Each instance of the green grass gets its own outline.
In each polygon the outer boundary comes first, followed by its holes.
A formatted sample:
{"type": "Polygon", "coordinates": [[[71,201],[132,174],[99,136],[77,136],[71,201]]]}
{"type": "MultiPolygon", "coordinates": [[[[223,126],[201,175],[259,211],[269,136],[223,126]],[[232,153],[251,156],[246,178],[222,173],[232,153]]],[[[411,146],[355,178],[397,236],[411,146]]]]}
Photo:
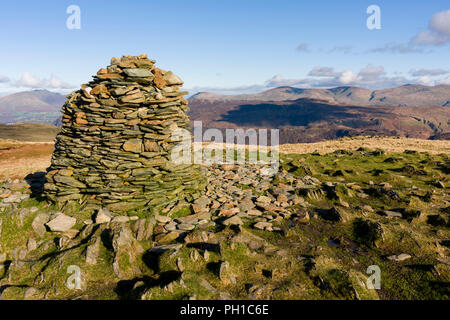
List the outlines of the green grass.
{"type": "MultiPolygon", "coordinates": [[[[282,155],[281,169],[301,178],[308,174],[322,182],[337,183],[335,188],[325,188],[322,184],[312,187],[319,195],[317,199],[308,198],[297,188],[297,195],[306,201],[311,219],[307,224],[297,224],[286,220],[281,223],[282,232],[270,232],[252,229],[253,223],[245,223],[241,234],[230,228],[213,227],[194,231],[189,237],[194,239],[189,246],[185,245],[176,253],[168,251],[156,257],[148,258],[145,253],[154,245],[152,239],[128,245],[117,253],[101,244],[97,265],[91,266],[85,263],[84,250],[102,231],[81,235],[72,241],[73,247],[58,248],[59,234],[47,233],[43,239],[39,239],[30,226],[37,213],[28,215],[19,227],[18,212],[23,208],[39,207],[40,212],[55,212],[62,209],[67,214],[76,216],[79,221],[90,218],[93,212],[83,210],[76,203],[60,208],[32,199],[22,202],[16,211],[8,209],[0,214],[2,220],[1,249],[11,260],[13,249],[25,247],[29,237],[42,240],[37,249],[27,255],[31,262],[0,275],[0,282],[10,277],[15,286],[8,290],[5,299],[22,298],[27,286],[39,288],[39,298],[62,299],[74,298],[81,295],[93,299],[122,299],[142,296],[147,299],[186,299],[195,296],[199,299],[216,299],[229,296],[233,299],[386,299],[449,299],[448,285],[450,278],[449,268],[438,260],[447,254],[449,249],[436,243],[450,238],[449,226],[433,226],[427,223],[427,216],[439,214],[448,220],[448,214],[440,211],[448,205],[449,198],[447,189],[437,188],[434,182],[441,181],[448,187],[448,155],[432,155],[424,153],[386,153],[362,149],[358,151],[339,151],[321,156],[309,155],[282,155]],[[66,289],[67,268],[71,265],[79,265],[87,282],[84,292],[66,289]],[[368,276],[366,269],[373,264],[381,268],[381,290],[368,290],[364,284],[368,276]],[[345,218],[342,222],[329,222],[320,217],[318,209],[330,208],[337,206],[345,218]],[[386,192],[361,198],[359,192],[369,193],[386,181],[399,196],[397,200],[386,196],[386,192]],[[210,236],[210,244],[220,245],[220,250],[209,250],[208,262],[203,258],[205,250],[201,235],[203,231],[210,236]],[[383,210],[403,211],[410,215],[407,219],[384,217],[376,212],[383,210]],[[259,248],[252,249],[238,236],[259,237],[259,248]],[[230,264],[223,282],[218,276],[218,267],[224,260],[230,264]],[[412,259],[401,262],[390,261],[387,256],[409,253],[412,259]],[[121,285],[129,288],[142,281],[135,296],[118,290],[121,285]],[[123,277],[115,275],[112,265],[115,257],[118,261],[123,277]],[[212,293],[202,285],[204,279],[217,291],[212,293]],[[194,250],[200,255],[196,261],[191,259],[194,250]],[[362,210],[365,205],[371,206],[375,212],[362,210]],[[424,197],[427,192],[433,193],[430,202],[424,197]],[[177,259],[182,261],[183,271],[178,270],[177,259]],[[44,280],[41,284],[35,280],[42,273],[44,280]],[[142,247],[144,254],[137,254],[138,244],[142,247]],[[349,208],[341,206],[340,201],[348,202],[349,208]],[[413,215],[413,210],[420,210],[420,216],[413,215]]],[[[182,217],[192,214],[191,207],[183,207],[171,214],[171,218],[182,217]]],[[[290,184],[288,177],[278,176],[272,183],[276,185],[281,183],[290,184]]],[[[134,211],[127,214],[145,218],[148,212],[134,211]]],[[[301,207],[297,205],[289,208],[293,213],[301,207]]],[[[238,186],[243,190],[253,186],[238,186]]],[[[84,229],[80,222],[75,228],[84,229]]],[[[128,225],[132,230],[134,221],[128,225]]]]}

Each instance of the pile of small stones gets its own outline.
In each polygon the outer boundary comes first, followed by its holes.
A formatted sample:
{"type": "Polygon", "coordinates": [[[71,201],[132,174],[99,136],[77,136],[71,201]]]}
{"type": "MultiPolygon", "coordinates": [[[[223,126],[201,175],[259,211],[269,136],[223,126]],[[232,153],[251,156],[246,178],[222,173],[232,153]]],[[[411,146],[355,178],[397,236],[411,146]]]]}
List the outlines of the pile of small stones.
{"type": "MultiPolygon", "coordinates": [[[[275,178],[286,180],[290,179],[297,184],[297,188],[286,184],[273,184],[274,177],[262,174],[266,168],[260,165],[248,164],[244,165],[218,164],[208,167],[206,174],[208,178],[208,184],[205,194],[189,204],[194,214],[185,217],[173,218],[169,216],[156,216],[156,222],[154,233],[156,242],[164,244],[174,240],[197,228],[206,228],[216,225],[221,226],[242,225],[249,222],[253,228],[268,231],[281,232],[280,226],[283,221],[293,218],[300,222],[307,223],[309,219],[308,211],[296,212],[287,208],[296,205],[306,208],[310,205],[301,197],[295,194],[299,187],[307,189],[320,187],[320,183],[317,179],[307,176],[299,178],[285,172],[279,172],[275,178]]],[[[177,207],[173,207],[170,211],[174,212],[177,207]]]]}
{"type": "MultiPolygon", "coordinates": [[[[318,215],[323,219],[335,222],[347,220],[346,211],[349,207],[348,203],[340,199],[335,190],[339,183],[333,182],[322,182],[315,178],[308,175],[299,177],[281,169],[274,177],[263,174],[266,168],[260,164],[245,164],[247,165],[216,164],[201,168],[206,179],[207,185],[202,195],[195,199],[188,201],[184,199],[168,204],[152,217],[152,235],[156,243],[166,244],[185,236],[195,229],[201,229],[213,226],[224,226],[250,224],[252,228],[268,231],[281,232],[283,221],[290,221],[294,223],[308,223],[310,219],[318,215]],[[335,205],[328,209],[315,210],[306,199],[317,200],[324,197],[330,197],[334,199],[335,205]],[[177,212],[184,208],[189,208],[192,214],[182,217],[177,217],[177,212]]],[[[22,200],[28,199],[35,188],[39,189],[38,185],[29,184],[25,181],[11,181],[7,180],[0,188],[0,212],[8,208],[16,208],[22,200]]],[[[92,220],[84,221],[85,224],[99,224],[113,222],[125,223],[136,220],[136,216],[131,217],[112,212],[106,207],[102,207],[95,211],[92,220]]],[[[46,222],[56,219],[53,223],[47,225],[47,230],[64,232],[71,228],[62,229],[52,226],[60,222],[75,225],[75,220],[57,213],[54,217],[47,217],[46,222]]],[[[349,194],[364,198],[368,196],[354,183],[345,184],[349,194]]],[[[403,213],[385,210],[379,213],[387,217],[394,217],[403,218],[403,213]]],[[[365,212],[374,212],[373,208],[366,206],[354,208],[365,212]]],[[[387,188],[384,184],[378,188],[387,188]]]]}
{"type": "Polygon", "coordinates": [[[24,180],[14,179],[16,180],[7,179],[0,187],[0,212],[5,210],[6,208],[15,206],[16,207],[21,201],[26,200],[30,198],[30,194],[26,193],[21,193],[22,189],[26,188],[30,185],[24,180]]]}
{"type": "Polygon", "coordinates": [[[206,185],[206,180],[199,166],[188,164],[175,164],[171,159],[171,150],[181,141],[172,134],[179,128],[189,130],[190,122],[186,112],[188,111],[187,102],[183,97],[187,92],[178,91],[183,81],[171,71],[165,71],[154,66],[155,61],[148,59],[146,53],[138,56],[124,56],[120,59],[112,58],[109,67],[100,69],[90,82],[81,86],[81,89],[70,94],[62,109],[62,131],[57,135],[51,166],[48,170],[44,190],[45,196],[53,202],[62,203],[74,200],[93,207],[104,207],[112,211],[126,211],[139,208],[164,206],[181,199],[192,200],[200,196],[206,185]]]}

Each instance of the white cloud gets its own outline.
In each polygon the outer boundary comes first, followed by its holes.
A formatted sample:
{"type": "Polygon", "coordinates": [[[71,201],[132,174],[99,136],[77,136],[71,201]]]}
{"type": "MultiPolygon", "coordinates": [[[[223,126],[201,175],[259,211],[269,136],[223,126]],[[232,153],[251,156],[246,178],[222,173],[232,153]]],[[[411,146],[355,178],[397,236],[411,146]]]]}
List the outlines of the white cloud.
{"type": "Polygon", "coordinates": [[[432,17],[429,23],[430,28],[433,30],[442,34],[450,35],[450,8],[449,10],[443,11],[436,14],[432,17]]]}
{"type": "Polygon", "coordinates": [[[53,75],[48,79],[35,77],[30,72],[24,72],[19,80],[13,83],[16,87],[39,88],[63,89],[71,89],[75,87],[75,86],[69,84],[63,81],[57,77],[53,75]]]}
{"type": "Polygon", "coordinates": [[[450,42],[450,10],[448,10],[439,12],[432,16],[429,22],[429,29],[419,32],[411,41],[412,44],[417,45],[430,45],[437,46],[445,44],[450,42]]]}
{"type": "Polygon", "coordinates": [[[381,47],[379,47],[372,49],[367,52],[372,53],[387,53],[385,52],[392,53],[406,54],[413,53],[423,53],[424,51],[423,49],[415,47],[412,43],[406,45],[404,44],[393,43],[389,43],[381,47]]]}
{"type": "Polygon", "coordinates": [[[377,67],[370,64],[369,65],[359,71],[359,76],[365,79],[376,79],[385,74],[385,71],[383,66],[379,66],[377,67]]]}
{"type": "Polygon", "coordinates": [[[428,69],[411,70],[412,78],[396,75],[387,75],[384,66],[375,66],[370,64],[356,71],[348,69],[341,72],[336,72],[333,68],[316,66],[307,75],[311,77],[295,79],[285,78],[278,74],[267,81],[264,86],[269,87],[290,86],[302,88],[325,88],[343,86],[354,86],[372,89],[377,89],[393,87],[408,84],[422,84],[427,85],[446,84],[450,84],[450,77],[443,79],[434,79],[430,77],[447,73],[443,70],[437,69],[426,70],[428,69]]]}
{"type": "Polygon", "coordinates": [[[301,79],[286,79],[279,74],[274,76],[265,82],[265,86],[266,88],[270,88],[284,86],[292,86],[301,87],[299,86],[309,87],[311,86],[311,82],[315,80],[311,78],[301,79]]]}
{"type": "Polygon", "coordinates": [[[428,30],[426,30],[418,33],[411,41],[413,44],[418,45],[432,45],[437,46],[442,45],[450,41],[450,36],[432,31],[428,30]]]}
{"type": "Polygon", "coordinates": [[[338,75],[338,73],[334,71],[334,68],[329,67],[315,66],[308,74],[309,76],[322,77],[334,77],[338,75]]]}
{"type": "Polygon", "coordinates": [[[358,75],[354,74],[352,70],[347,70],[343,72],[342,73],[338,78],[340,83],[345,85],[353,83],[357,80],[358,80],[358,75]]]}
{"type": "Polygon", "coordinates": [[[450,85],[450,76],[447,77],[439,80],[436,80],[435,83],[437,85],[450,85]]]}
{"type": "Polygon", "coordinates": [[[16,86],[25,87],[38,88],[43,87],[44,83],[42,80],[37,78],[33,76],[28,72],[24,72],[22,75],[20,80],[15,83],[16,86]]]}
{"type": "Polygon", "coordinates": [[[277,75],[265,82],[266,87],[270,87],[289,86],[305,88],[320,88],[344,86],[355,86],[378,89],[397,86],[409,83],[420,83],[414,79],[409,79],[399,76],[387,76],[383,66],[375,66],[370,64],[356,72],[350,69],[339,72],[329,67],[322,67],[318,66],[312,69],[308,74],[308,78],[293,79],[285,78],[280,75],[277,75]]]}
{"type": "Polygon", "coordinates": [[[2,75],[0,75],[0,83],[5,83],[10,81],[11,80],[7,77],[2,75]]]}
{"type": "Polygon", "coordinates": [[[419,32],[413,37],[412,37],[408,43],[388,43],[381,47],[374,48],[366,52],[371,53],[396,53],[400,54],[421,53],[427,53],[431,51],[424,51],[422,47],[427,46],[441,46],[450,43],[450,10],[446,10],[437,13],[432,16],[428,24],[428,28],[419,32]]]}
{"type": "Polygon", "coordinates": [[[264,85],[250,85],[246,86],[225,87],[199,86],[198,86],[185,89],[189,92],[189,96],[190,95],[200,92],[210,92],[220,94],[225,94],[229,95],[247,93],[258,93],[268,88],[264,85]]]}
{"type": "Polygon", "coordinates": [[[74,87],[75,86],[73,86],[53,75],[52,75],[48,82],[48,86],[49,88],[60,89],[70,89],[74,87]]]}
{"type": "Polygon", "coordinates": [[[449,73],[449,71],[442,69],[421,69],[417,70],[413,69],[408,72],[413,76],[417,77],[424,76],[436,76],[443,75],[449,73]]]}
{"type": "Polygon", "coordinates": [[[411,77],[400,76],[398,73],[387,74],[384,67],[370,64],[357,71],[349,69],[342,71],[335,71],[333,67],[316,66],[308,73],[308,77],[300,78],[285,78],[280,74],[275,75],[262,84],[227,88],[215,87],[196,87],[188,89],[191,93],[200,92],[208,92],[224,94],[248,94],[257,93],[272,88],[288,86],[299,88],[328,88],[344,86],[353,86],[371,89],[379,89],[395,87],[410,84],[434,85],[445,84],[450,84],[450,76],[442,79],[436,79],[436,75],[441,75],[448,72],[438,69],[428,69],[410,70],[411,77]]]}
{"type": "Polygon", "coordinates": [[[309,52],[309,45],[306,43],[301,43],[297,46],[296,50],[302,52],[309,52]]]}
{"type": "Polygon", "coordinates": [[[343,52],[341,53],[347,54],[351,53],[353,50],[353,46],[349,45],[346,45],[342,46],[336,46],[329,50],[328,53],[339,52],[343,52]]]}
{"type": "Polygon", "coordinates": [[[430,77],[426,76],[421,76],[423,77],[420,77],[416,79],[417,83],[424,85],[433,85],[434,83],[434,82],[430,77]]]}

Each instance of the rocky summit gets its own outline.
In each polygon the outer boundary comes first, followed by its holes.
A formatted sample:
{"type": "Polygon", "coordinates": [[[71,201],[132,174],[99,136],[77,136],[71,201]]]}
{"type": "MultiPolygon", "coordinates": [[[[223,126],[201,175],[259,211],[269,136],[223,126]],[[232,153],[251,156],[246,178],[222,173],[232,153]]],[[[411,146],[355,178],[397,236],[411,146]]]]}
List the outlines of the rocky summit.
{"type": "Polygon", "coordinates": [[[450,201],[448,187],[450,163],[448,154],[420,153],[410,150],[397,154],[361,148],[353,151],[339,150],[326,154],[281,154],[279,171],[273,177],[263,174],[266,165],[249,163],[208,165],[203,167],[207,183],[204,195],[192,201],[179,201],[149,215],[145,209],[115,214],[108,209],[86,210],[74,202],[60,208],[39,196],[45,177],[40,173],[29,174],[24,180],[0,180],[0,299],[279,299],[449,299],[448,285],[450,277],[450,201]],[[377,266],[381,269],[381,290],[371,288],[371,269],[377,266]]]}
{"type": "Polygon", "coordinates": [[[199,196],[207,183],[199,166],[188,164],[176,164],[171,161],[170,152],[181,141],[174,138],[173,133],[178,129],[189,129],[190,122],[186,113],[188,109],[187,102],[182,96],[188,93],[180,91],[183,81],[172,72],[155,67],[155,61],[149,59],[145,53],[138,56],[124,56],[120,58],[112,58],[109,66],[98,71],[91,81],[69,95],[62,109],[62,129],[56,138],[55,148],[44,188],[45,196],[52,201],[58,203],[76,201],[87,206],[104,207],[112,211],[127,211],[139,208],[151,208],[168,205],[179,200],[193,200],[199,196]]]}

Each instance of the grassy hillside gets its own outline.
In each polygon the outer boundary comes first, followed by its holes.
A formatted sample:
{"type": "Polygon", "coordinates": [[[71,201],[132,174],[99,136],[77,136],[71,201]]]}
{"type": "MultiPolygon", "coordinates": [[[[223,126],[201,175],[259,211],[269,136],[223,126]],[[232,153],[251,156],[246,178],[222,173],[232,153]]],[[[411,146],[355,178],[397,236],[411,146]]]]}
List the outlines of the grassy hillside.
{"type": "Polygon", "coordinates": [[[57,207],[36,196],[42,175],[28,176],[28,183],[7,181],[0,185],[0,244],[0,295],[2,299],[298,299],[449,299],[450,267],[450,198],[449,193],[450,161],[448,153],[434,154],[409,150],[402,152],[389,152],[379,149],[358,148],[327,153],[283,154],[278,174],[272,177],[262,176],[255,165],[206,167],[209,184],[207,196],[194,203],[185,203],[163,209],[128,212],[102,222],[98,221],[96,210],[76,204],[57,207]],[[51,232],[42,225],[59,211],[76,219],[71,229],[64,232],[51,232]],[[71,290],[66,285],[68,266],[77,265],[82,272],[81,290],[71,290]],[[375,290],[367,287],[368,267],[376,265],[381,269],[381,289],[375,290]]]}

